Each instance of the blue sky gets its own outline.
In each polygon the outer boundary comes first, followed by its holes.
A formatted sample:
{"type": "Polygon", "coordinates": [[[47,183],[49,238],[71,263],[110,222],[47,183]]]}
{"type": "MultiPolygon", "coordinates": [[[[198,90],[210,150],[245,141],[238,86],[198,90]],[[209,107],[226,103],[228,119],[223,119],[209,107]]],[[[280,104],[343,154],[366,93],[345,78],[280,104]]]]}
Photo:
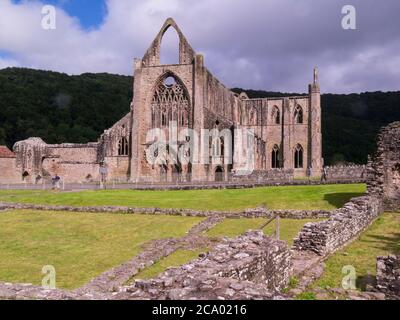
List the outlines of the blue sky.
{"type": "MultiPolygon", "coordinates": [[[[44,3],[56,6],[61,8],[65,11],[71,16],[77,18],[84,29],[90,29],[99,27],[102,23],[107,13],[107,9],[106,5],[105,0],[43,0],[43,4],[44,3]]],[[[13,0],[14,3],[21,3],[27,0],[13,0]]]]}

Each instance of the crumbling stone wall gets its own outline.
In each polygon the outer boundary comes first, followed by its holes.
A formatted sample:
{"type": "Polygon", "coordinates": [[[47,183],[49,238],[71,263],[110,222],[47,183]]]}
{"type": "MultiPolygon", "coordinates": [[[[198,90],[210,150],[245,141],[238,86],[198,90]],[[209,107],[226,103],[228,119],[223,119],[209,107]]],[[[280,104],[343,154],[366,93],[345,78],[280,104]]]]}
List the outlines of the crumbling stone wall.
{"type": "Polygon", "coordinates": [[[262,290],[264,294],[279,292],[287,286],[292,272],[291,253],[285,242],[264,236],[262,231],[250,231],[234,239],[226,239],[211,252],[189,263],[178,268],[170,268],[155,279],[149,280],[137,280],[133,286],[124,289],[141,298],[160,299],[218,299],[218,292],[222,297],[231,298],[245,298],[247,283],[253,284],[247,295],[263,296],[262,290]]]}
{"type": "Polygon", "coordinates": [[[321,256],[325,256],[332,253],[357,236],[369,226],[375,218],[377,218],[383,211],[383,205],[380,197],[370,196],[364,196],[362,197],[354,198],[343,207],[334,211],[329,219],[324,221],[306,224],[294,240],[294,249],[299,250],[306,250],[314,252],[321,256]]]}
{"type": "Polygon", "coordinates": [[[367,169],[366,165],[348,165],[346,166],[330,166],[326,167],[327,173],[327,179],[330,180],[339,180],[366,181],[367,179],[367,169]]]}
{"type": "Polygon", "coordinates": [[[377,257],[377,277],[376,275],[377,283],[377,289],[382,292],[391,296],[396,296],[400,299],[400,256],[391,255],[385,256],[377,257]]]}
{"type": "Polygon", "coordinates": [[[385,209],[395,211],[400,209],[400,122],[395,122],[383,128],[378,136],[377,143],[377,150],[373,157],[369,160],[368,170],[371,177],[368,183],[368,194],[375,195],[383,198],[385,209]]]}
{"type": "Polygon", "coordinates": [[[237,175],[233,174],[231,180],[240,182],[249,181],[259,182],[268,181],[274,181],[281,182],[285,183],[293,181],[294,177],[294,169],[287,169],[279,168],[281,169],[259,170],[253,171],[251,174],[243,176],[244,175],[237,175]]]}
{"type": "MultiPolygon", "coordinates": [[[[131,113],[129,113],[101,136],[98,142],[83,144],[73,144],[69,143],[49,145],[39,138],[30,138],[26,140],[18,142],[14,145],[14,151],[16,156],[14,160],[15,166],[10,165],[10,159],[3,166],[6,171],[8,176],[15,174],[20,179],[13,179],[10,183],[15,183],[23,181],[30,183],[40,183],[44,181],[49,181],[53,175],[59,175],[65,183],[81,183],[96,181],[100,181],[100,165],[106,166],[108,170],[107,180],[121,181],[125,182],[129,179],[130,165],[130,133],[131,113]],[[126,139],[126,147],[123,154],[120,154],[119,145],[122,139],[126,139]]],[[[8,183],[10,179],[9,180],[4,173],[0,178],[0,183],[8,183]]]]}
{"type": "Polygon", "coordinates": [[[116,213],[135,214],[158,215],[171,215],[197,217],[214,217],[237,218],[271,218],[278,215],[282,218],[289,219],[306,219],[329,218],[331,214],[331,211],[319,210],[268,210],[264,208],[247,209],[243,211],[206,211],[189,209],[167,208],[144,208],[120,206],[85,206],[87,207],[71,206],[44,205],[17,203],[8,203],[0,202],[0,210],[17,210],[30,209],[37,210],[78,212],[95,213],[116,213]]]}
{"type": "Polygon", "coordinates": [[[15,183],[20,182],[22,181],[22,177],[18,172],[16,166],[16,157],[14,153],[5,146],[0,146],[0,182],[7,183],[15,183]]]}
{"type": "Polygon", "coordinates": [[[13,150],[16,155],[16,166],[18,170],[22,177],[23,176],[25,181],[30,182],[34,182],[37,176],[43,176],[42,167],[42,160],[45,153],[46,143],[40,138],[30,138],[23,141],[18,142],[14,145],[13,150]]]}

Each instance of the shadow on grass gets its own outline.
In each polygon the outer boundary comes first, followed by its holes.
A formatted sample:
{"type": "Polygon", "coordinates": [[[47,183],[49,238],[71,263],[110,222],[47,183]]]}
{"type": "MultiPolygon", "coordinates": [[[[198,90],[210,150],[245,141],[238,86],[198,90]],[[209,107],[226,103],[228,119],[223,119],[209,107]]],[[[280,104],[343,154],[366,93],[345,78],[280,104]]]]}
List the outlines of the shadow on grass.
{"type": "Polygon", "coordinates": [[[374,247],[378,249],[386,251],[391,254],[399,254],[400,252],[400,233],[390,233],[386,235],[370,235],[367,237],[375,240],[369,240],[363,239],[363,243],[364,242],[375,244],[374,247]]]}
{"type": "Polygon", "coordinates": [[[363,291],[368,291],[368,287],[367,286],[375,287],[376,285],[376,277],[371,274],[365,274],[367,275],[362,275],[357,277],[356,282],[356,287],[362,290],[363,291]]]}
{"type": "MultiPolygon", "coordinates": [[[[387,235],[368,235],[368,238],[372,240],[363,239],[362,242],[369,243],[375,248],[381,250],[388,252],[388,254],[400,254],[400,233],[391,233],[387,235]]],[[[375,286],[376,282],[376,278],[369,274],[365,274],[357,277],[356,283],[358,288],[364,291],[367,289],[367,285],[375,286]]]]}
{"type": "Polygon", "coordinates": [[[365,195],[365,193],[330,193],[324,195],[324,200],[328,202],[337,208],[341,208],[342,207],[352,198],[359,197],[365,195]]]}

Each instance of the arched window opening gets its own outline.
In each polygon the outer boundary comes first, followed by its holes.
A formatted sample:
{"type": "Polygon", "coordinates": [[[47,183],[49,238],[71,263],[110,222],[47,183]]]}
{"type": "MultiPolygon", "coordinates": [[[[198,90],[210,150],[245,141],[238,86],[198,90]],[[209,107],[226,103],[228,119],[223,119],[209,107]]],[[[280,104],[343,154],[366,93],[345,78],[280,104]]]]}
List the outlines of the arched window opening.
{"type": "Polygon", "coordinates": [[[160,64],[163,65],[179,64],[179,46],[180,40],[177,32],[173,27],[169,27],[165,32],[161,40],[160,51],[160,64]]]}
{"type": "Polygon", "coordinates": [[[222,182],[224,179],[224,175],[223,177],[224,172],[222,167],[220,166],[218,166],[215,171],[215,181],[218,182],[222,182]]]}
{"type": "Polygon", "coordinates": [[[215,137],[213,138],[212,147],[212,155],[215,157],[221,157],[221,138],[217,137],[215,137]]]}
{"type": "Polygon", "coordinates": [[[279,147],[276,145],[275,145],[272,150],[272,153],[271,166],[273,169],[278,168],[280,168],[280,156],[279,147]]]}
{"type": "Polygon", "coordinates": [[[295,168],[303,168],[303,150],[302,146],[298,144],[295,149],[294,156],[294,164],[295,168]]]}
{"type": "Polygon", "coordinates": [[[123,137],[119,140],[118,147],[118,155],[121,156],[128,156],[129,154],[129,147],[127,138],[123,137]]]}
{"type": "Polygon", "coordinates": [[[22,175],[22,179],[23,181],[27,181],[29,179],[30,175],[27,171],[24,171],[22,175]]]}
{"type": "Polygon", "coordinates": [[[296,124],[302,124],[303,122],[303,111],[301,107],[301,106],[298,105],[295,109],[294,115],[294,119],[296,124]]]}
{"type": "Polygon", "coordinates": [[[160,165],[160,181],[165,182],[167,181],[168,171],[168,167],[164,164],[165,165],[160,165]]]}
{"type": "Polygon", "coordinates": [[[276,105],[273,110],[272,117],[274,125],[275,124],[280,124],[281,122],[280,110],[279,109],[276,105]]]}
{"type": "Polygon", "coordinates": [[[161,127],[166,127],[170,121],[176,121],[178,125],[185,126],[189,126],[189,99],[186,91],[182,83],[177,80],[174,76],[168,74],[157,83],[153,97],[151,107],[155,114],[153,118],[161,119],[161,127]]]}

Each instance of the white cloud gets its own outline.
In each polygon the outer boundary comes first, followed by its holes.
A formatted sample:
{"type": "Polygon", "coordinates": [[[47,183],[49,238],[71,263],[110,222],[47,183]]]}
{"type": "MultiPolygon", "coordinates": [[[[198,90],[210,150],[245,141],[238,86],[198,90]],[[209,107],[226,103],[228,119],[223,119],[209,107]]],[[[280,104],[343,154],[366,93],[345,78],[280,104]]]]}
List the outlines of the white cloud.
{"type": "Polygon", "coordinates": [[[57,29],[46,31],[41,28],[41,9],[45,1],[27,1],[17,5],[8,0],[0,0],[0,49],[12,53],[0,61],[0,68],[8,66],[21,66],[53,70],[74,74],[86,72],[107,72],[125,74],[132,74],[133,58],[142,56],[167,17],[173,16],[197,52],[205,54],[205,62],[209,69],[228,86],[239,86],[259,89],[304,92],[310,79],[314,65],[320,66],[322,90],[326,92],[347,92],[379,89],[384,90],[399,89],[400,74],[396,71],[400,65],[397,50],[400,46],[400,41],[397,34],[399,27],[396,16],[400,5],[396,0],[388,0],[383,4],[372,6],[373,0],[352,0],[359,12],[357,32],[346,32],[340,28],[341,17],[340,10],[345,0],[325,2],[314,0],[293,1],[289,0],[199,0],[107,0],[108,15],[101,26],[93,30],[83,30],[78,21],[57,7],[57,29]]]}

